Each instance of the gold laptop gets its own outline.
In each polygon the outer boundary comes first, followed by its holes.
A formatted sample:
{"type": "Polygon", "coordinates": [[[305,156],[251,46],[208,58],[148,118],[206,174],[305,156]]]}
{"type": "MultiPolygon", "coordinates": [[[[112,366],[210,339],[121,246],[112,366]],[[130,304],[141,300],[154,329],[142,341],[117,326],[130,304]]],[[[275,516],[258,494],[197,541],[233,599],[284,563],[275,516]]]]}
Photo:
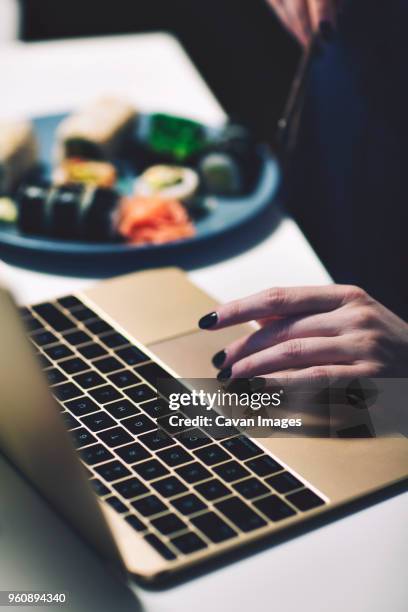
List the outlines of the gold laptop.
{"type": "Polygon", "coordinates": [[[274,437],[251,440],[238,431],[214,440],[195,427],[174,433],[168,430],[168,407],[163,397],[159,402],[154,382],[160,372],[183,378],[214,378],[211,356],[245,331],[244,327],[209,333],[196,328],[198,319],[217,305],[210,297],[194,286],[180,270],[170,268],[128,275],[99,283],[94,288],[47,303],[18,309],[6,289],[0,289],[1,350],[0,362],[1,398],[0,449],[66,519],[114,569],[151,583],[296,525],[408,477],[408,440],[402,435],[381,438],[339,439],[274,437]]]}

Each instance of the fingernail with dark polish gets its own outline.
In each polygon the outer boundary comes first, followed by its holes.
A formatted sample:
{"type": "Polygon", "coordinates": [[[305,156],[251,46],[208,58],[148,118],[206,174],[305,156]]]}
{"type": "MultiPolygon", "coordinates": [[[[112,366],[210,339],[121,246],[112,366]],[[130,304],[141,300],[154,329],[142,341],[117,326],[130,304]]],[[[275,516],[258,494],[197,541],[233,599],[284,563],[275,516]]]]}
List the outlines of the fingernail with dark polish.
{"type": "Polygon", "coordinates": [[[199,320],[198,324],[201,329],[207,329],[212,327],[217,323],[218,317],[217,313],[216,312],[212,312],[204,316],[199,320]]]}
{"type": "Polygon", "coordinates": [[[227,380],[231,377],[232,371],[231,367],[227,367],[220,371],[218,375],[217,376],[217,380],[221,382],[223,382],[227,380]]]}
{"type": "Polygon", "coordinates": [[[212,359],[212,364],[213,364],[215,368],[220,369],[222,366],[225,360],[227,355],[225,350],[221,350],[214,355],[212,359]]]}
{"type": "Polygon", "coordinates": [[[319,29],[321,36],[325,42],[331,42],[333,39],[335,32],[334,28],[331,22],[327,20],[322,20],[319,25],[319,29]]]}
{"type": "Polygon", "coordinates": [[[265,388],[266,384],[266,379],[261,377],[256,377],[249,380],[250,389],[255,392],[259,391],[265,388]]]}

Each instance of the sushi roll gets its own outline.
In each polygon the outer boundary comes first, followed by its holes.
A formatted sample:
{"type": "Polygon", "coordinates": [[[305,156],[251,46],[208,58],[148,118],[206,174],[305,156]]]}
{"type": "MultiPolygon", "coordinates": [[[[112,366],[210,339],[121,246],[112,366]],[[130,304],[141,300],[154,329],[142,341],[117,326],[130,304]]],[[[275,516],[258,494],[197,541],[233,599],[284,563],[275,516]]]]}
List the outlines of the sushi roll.
{"type": "Polygon", "coordinates": [[[18,185],[24,177],[35,165],[38,159],[38,151],[36,138],[31,123],[26,121],[16,121],[12,122],[0,121],[0,194],[4,194],[11,193],[18,185]]]}
{"type": "Polygon", "coordinates": [[[23,185],[17,193],[18,217],[18,227],[23,233],[43,235],[47,233],[47,226],[45,221],[46,217],[46,206],[50,190],[50,185],[43,183],[23,185]]]}
{"type": "Polygon", "coordinates": [[[231,196],[239,194],[242,190],[242,183],[240,170],[236,161],[231,156],[224,153],[210,153],[201,160],[199,167],[200,173],[202,177],[204,187],[209,194],[231,196]]]}
{"type": "Polygon", "coordinates": [[[87,186],[82,199],[79,214],[79,235],[82,240],[97,241],[113,241],[117,236],[116,224],[115,219],[119,198],[117,193],[113,189],[100,188],[93,186],[87,186]]]}
{"type": "Polygon", "coordinates": [[[124,142],[133,128],[137,113],[133,106],[126,102],[115,98],[102,98],[75,114],[71,115],[61,122],[57,130],[57,137],[56,158],[58,163],[65,158],[73,157],[97,160],[110,159],[118,155],[124,142]]]}
{"type": "Polygon", "coordinates": [[[189,168],[177,166],[157,165],[145,171],[137,180],[135,186],[135,195],[148,197],[149,196],[158,196],[163,199],[175,199],[181,201],[186,201],[193,197],[197,191],[199,186],[199,178],[197,173],[193,170],[189,168]]]}
{"type": "Polygon", "coordinates": [[[110,162],[92,161],[75,158],[69,158],[62,161],[59,167],[54,170],[53,177],[53,182],[57,185],[63,185],[73,183],[78,183],[93,184],[102,187],[112,187],[115,183],[117,179],[116,169],[110,162]]]}
{"type": "Polygon", "coordinates": [[[206,136],[202,125],[194,121],[187,119],[159,113],[151,115],[147,143],[152,152],[169,156],[177,161],[182,162],[203,149],[206,142],[206,136]]]}
{"type": "Polygon", "coordinates": [[[55,238],[90,241],[110,241],[116,237],[116,233],[114,216],[118,201],[118,196],[116,192],[110,189],[81,184],[73,184],[64,186],[36,185],[29,185],[21,189],[18,195],[19,214],[18,219],[18,227],[22,232],[30,234],[44,235],[55,238]]]}
{"type": "Polygon", "coordinates": [[[0,223],[5,224],[13,224],[17,221],[18,215],[18,209],[16,203],[11,198],[7,197],[0,197],[0,223]]]}

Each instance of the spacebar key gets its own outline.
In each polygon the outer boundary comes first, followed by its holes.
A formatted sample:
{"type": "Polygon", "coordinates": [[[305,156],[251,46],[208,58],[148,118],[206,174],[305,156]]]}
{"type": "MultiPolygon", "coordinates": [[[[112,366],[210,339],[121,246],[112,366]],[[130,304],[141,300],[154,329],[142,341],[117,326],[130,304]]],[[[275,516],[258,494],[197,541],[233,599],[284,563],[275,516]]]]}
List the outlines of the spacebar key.
{"type": "Polygon", "coordinates": [[[47,322],[50,327],[59,332],[62,332],[75,327],[75,324],[52,304],[50,303],[43,303],[33,307],[33,310],[39,315],[47,322]]]}

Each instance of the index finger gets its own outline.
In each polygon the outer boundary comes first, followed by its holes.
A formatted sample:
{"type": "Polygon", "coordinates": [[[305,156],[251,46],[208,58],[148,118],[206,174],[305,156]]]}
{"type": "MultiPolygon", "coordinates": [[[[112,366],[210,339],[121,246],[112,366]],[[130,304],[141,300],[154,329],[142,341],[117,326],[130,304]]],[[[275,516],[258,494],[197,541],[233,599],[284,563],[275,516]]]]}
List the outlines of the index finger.
{"type": "Polygon", "coordinates": [[[218,329],[250,321],[272,317],[284,317],[294,315],[327,312],[335,309],[343,304],[345,296],[345,286],[329,285],[326,286],[290,287],[286,288],[278,287],[271,288],[250,296],[221,305],[212,313],[201,318],[198,325],[204,329],[218,329]]]}

